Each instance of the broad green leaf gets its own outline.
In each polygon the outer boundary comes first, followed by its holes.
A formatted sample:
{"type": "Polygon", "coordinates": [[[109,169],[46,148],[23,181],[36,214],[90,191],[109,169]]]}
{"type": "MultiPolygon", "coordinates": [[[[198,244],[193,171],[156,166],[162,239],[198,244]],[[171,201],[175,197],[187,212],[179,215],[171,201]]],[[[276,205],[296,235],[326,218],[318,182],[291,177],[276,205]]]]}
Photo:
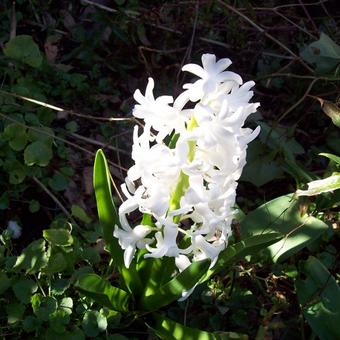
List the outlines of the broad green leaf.
{"type": "Polygon", "coordinates": [[[305,190],[297,190],[296,192],[297,196],[313,196],[332,191],[339,189],[340,189],[340,173],[333,173],[332,175],[324,179],[314,181],[307,183],[309,189],[305,190]]]}
{"type": "Polygon", "coordinates": [[[49,324],[51,329],[55,332],[61,336],[61,335],[65,333],[66,327],[69,324],[70,320],[70,315],[65,310],[59,309],[58,309],[50,315],[49,320],[49,324]]]}
{"type": "Polygon", "coordinates": [[[43,237],[50,243],[55,246],[69,246],[73,244],[73,238],[69,231],[65,229],[45,229],[47,230],[43,230],[43,237]]]}
{"type": "Polygon", "coordinates": [[[32,294],[36,292],[38,288],[36,282],[30,279],[28,279],[22,278],[15,282],[12,288],[16,297],[18,298],[18,300],[25,304],[29,303],[31,299],[32,294]]]}
{"type": "Polygon", "coordinates": [[[213,275],[226,268],[246,256],[255,254],[269,246],[281,240],[283,236],[279,233],[275,232],[272,232],[259,235],[252,236],[232,245],[228,245],[226,249],[220,253],[217,262],[214,267],[210,269],[207,273],[199,282],[203,282],[209,279],[213,275]]]}
{"type": "Polygon", "coordinates": [[[90,224],[92,221],[90,217],[88,215],[84,209],[77,205],[72,205],[71,210],[73,216],[77,218],[81,221],[87,224],[90,224]]]}
{"type": "Polygon", "coordinates": [[[62,295],[70,285],[70,280],[61,278],[62,279],[55,279],[55,280],[51,282],[51,293],[54,295],[62,295]]]}
{"type": "Polygon", "coordinates": [[[66,314],[70,315],[72,314],[73,302],[72,298],[68,297],[64,297],[59,304],[59,309],[60,309],[66,312],[66,314]]]}
{"type": "Polygon", "coordinates": [[[322,32],[319,40],[312,43],[305,48],[300,54],[303,59],[309,63],[316,65],[316,72],[320,74],[328,73],[334,69],[340,61],[340,46],[335,43],[329,36],[322,32]]]}
{"type": "Polygon", "coordinates": [[[82,323],[82,327],[86,335],[90,337],[96,337],[100,334],[98,333],[105,331],[107,327],[107,321],[105,316],[101,313],[97,311],[94,311],[90,310],[85,313],[82,323]]]}
{"type": "Polygon", "coordinates": [[[62,272],[66,269],[68,264],[67,259],[67,255],[62,252],[58,251],[56,252],[52,251],[52,253],[49,257],[49,259],[48,263],[42,270],[43,273],[47,275],[51,275],[62,272]]]}
{"type": "Polygon", "coordinates": [[[16,123],[12,123],[8,125],[7,125],[3,133],[3,137],[7,139],[11,148],[16,151],[20,151],[24,149],[28,141],[27,131],[26,130],[22,125],[16,123]]]}
{"type": "Polygon", "coordinates": [[[320,261],[314,257],[310,256],[303,266],[303,272],[307,279],[298,279],[296,282],[296,289],[299,302],[301,304],[304,316],[313,330],[321,340],[327,340],[340,339],[340,330],[339,326],[340,316],[340,288],[333,277],[320,261]]]}
{"type": "Polygon", "coordinates": [[[52,177],[48,181],[49,186],[55,191],[61,191],[65,190],[68,186],[69,184],[69,180],[65,175],[58,171],[55,171],[52,177]]]}
{"type": "Polygon", "coordinates": [[[128,311],[129,295],[125,291],[118,288],[114,287],[108,282],[103,279],[99,276],[95,274],[85,274],[80,276],[75,284],[75,286],[79,288],[83,294],[92,298],[99,304],[103,306],[117,311],[124,312],[128,311]]]}
{"type": "Polygon", "coordinates": [[[38,68],[41,64],[43,59],[38,46],[33,40],[31,36],[25,35],[20,35],[10,40],[5,46],[4,50],[4,54],[8,57],[18,60],[33,67],[38,68]]]}
{"type": "Polygon", "coordinates": [[[139,306],[142,310],[156,310],[162,307],[167,305],[181,297],[183,292],[189,290],[194,287],[196,283],[198,283],[202,276],[206,274],[210,264],[210,260],[207,259],[202,261],[194,262],[187,268],[182,272],[177,275],[171,280],[162,286],[158,289],[151,295],[143,295],[140,301],[139,306]]]}
{"type": "Polygon", "coordinates": [[[94,187],[100,224],[102,229],[103,235],[107,249],[110,253],[113,260],[124,279],[124,281],[129,291],[137,293],[142,290],[140,279],[133,263],[130,266],[128,270],[125,268],[123,258],[123,251],[120,246],[117,238],[113,237],[113,233],[115,225],[120,225],[118,215],[112,197],[110,175],[108,165],[104,154],[102,150],[98,150],[95,160],[93,177],[94,181],[94,187]]]}
{"type": "Polygon", "coordinates": [[[299,201],[292,194],[283,196],[277,198],[264,204],[247,215],[241,223],[241,233],[242,237],[253,235],[259,235],[264,234],[270,231],[279,232],[285,236],[282,240],[268,247],[269,255],[274,262],[281,261],[296,253],[309,244],[321,236],[328,228],[324,222],[312,216],[302,215],[299,209],[299,201]]]}
{"type": "Polygon", "coordinates": [[[189,327],[183,325],[161,315],[157,313],[153,313],[151,317],[152,318],[151,322],[147,322],[147,326],[161,339],[174,340],[182,339],[189,340],[226,340],[233,339],[246,340],[249,338],[245,335],[239,334],[232,332],[226,332],[220,333],[216,332],[212,333],[189,327]]]}
{"type": "Polygon", "coordinates": [[[157,289],[162,285],[168,282],[176,269],[175,264],[174,258],[169,257],[157,258],[144,258],[144,254],[146,253],[146,250],[139,250],[137,257],[137,264],[136,268],[139,276],[141,278],[143,289],[143,294],[147,296],[154,294],[157,289]]]}
{"type": "Polygon", "coordinates": [[[47,265],[48,261],[48,254],[45,249],[47,243],[43,239],[39,239],[34,241],[22,251],[21,255],[18,256],[12,269],[15,271],[25,270],[27,274],[33,274],[38,272],[47,265]]]}
{"type": "Polygon", "coordinates": [[[96,155],[94,167],[94,173],[93,177],[94,181],[94,186],[100,225],[101,225],[106,246],[116,264],[120,266],[123,264],[123,251],[120,247],[117,239],[113,237],[114,226],[119,224],[119,219],[112,197],[110,175],[108,165],[104,154],[102,150],[98,150],[96,155]]]}
{"type": "Polygon", "coordinates": [[[249,182],[259,187],[273,180],[283,176],[284,172],[278,162],[274,160],[274,156],[273,152],[268,152],[268,148],[263,143],[258,140],[254,140],[248,147],[247,156],[247,162],[242,173],[241,180],[249,182]]]}
{"type": "Polygon", "coordinates": [[[25,148],[24,155],[25,164],[29,166],[36,165],[44,167],[48,165],[53,156],[52,149],[52,147],[46,143],[45,143],[41,141],[34,141],[25,148]]]}
{"type": "Polygon", "coordinates": [[[51,314],[56,311],[57,307],[57,301],[54,297],[46,296],[46,297],[39,293],[32,295],[31,302],[33,311],[39,320],[44,321],[48,321],[49,319],[50,314],[51,314]]]}
{"type": "Polygon", "coordinates": [[[340,157],[337,156],[333,154],[327,153],[319,153],[319,155],[326,157],[340,165],[340,157]]]}

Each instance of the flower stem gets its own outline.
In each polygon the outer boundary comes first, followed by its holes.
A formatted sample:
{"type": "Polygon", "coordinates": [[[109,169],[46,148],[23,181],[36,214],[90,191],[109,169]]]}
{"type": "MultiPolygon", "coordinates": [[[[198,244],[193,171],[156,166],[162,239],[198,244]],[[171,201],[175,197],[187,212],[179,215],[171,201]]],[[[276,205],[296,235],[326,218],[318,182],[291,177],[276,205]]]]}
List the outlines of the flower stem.
{"type": "MultiPolygon", "coordinates": [[[[177,210],[180,206],[180,200],[189,186],[189,179],[188,175],[187,175],[181,171],[179,177],[178,181],[175,188],[170,197],[169,207],[169,211],[177,210]]],[[[189,141],[188,144],[189,145],[188,160],[190,162],[192,162],[194,158],[195,152],[196,141],[189,141]]],[[[193,129],[198,126],[198,125],[194,117],[192,117],[188,124],[187,129],[189,132],[193,129]]],[[[174,223],[178,223],[180,219],[180,216],[175,216],[174,219],[174,223]]]]}

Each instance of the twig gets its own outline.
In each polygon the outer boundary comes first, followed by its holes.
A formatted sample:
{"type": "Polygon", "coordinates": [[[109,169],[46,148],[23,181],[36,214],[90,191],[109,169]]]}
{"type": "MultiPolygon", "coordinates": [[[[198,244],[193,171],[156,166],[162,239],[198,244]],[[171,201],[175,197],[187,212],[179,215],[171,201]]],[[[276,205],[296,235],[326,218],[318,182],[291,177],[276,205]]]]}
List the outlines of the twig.
{"type": "Polygon", "coordinates": [[[276,123],[278,124],[282,120],[293,110],[303,102],[304,100],[308,95],[314,85],[320,78],[315,78],[309,85],[303,96],[289,108],[277,119],[276,123]]]}
{"type": "Polygon", "coordinates": [[[32,178],[52,199],[59,207],[63,212],[75,225],[77,224],[75,220],[73,218],[71,214],[63,205],[55,195],[42,183],[39,179],[34,176],[32,178]]]}
{"type": "Polygon", "coordinates": [[[183,66],[186,60],[190,60],[191,55],[195,37],[197,26],[199,10],[199,1],[197,0],[195,6],[195,16],[192,31],[190,42],[187,49],[185,54],[182,60],[179,70],[177,74],[177,85],[179,82],[179,77],[181,73],[182,66],[183,66]]]}
{"type": "Polygon", "coordinates": [[[261,33],[265,35],[266,37],[274,42],[290,54],[306,68],[309,72],[313,73],[313,69],[311,69],[308,65],[303,62],[303,60],[284,44],[270,34],[266,32],[266,31],[247,16],[232,6],[231,6],[227,4],[223,1],[221,0],[217,0],[221,5],[227,8],[241,17],[260,32],[261,33]]]}
{"type": "Polygon", "coordinates": [[[10,31],[10,40],[14,39],[16,36],[16,30],[17,26],[16,15],[15,5],[15,1],[13,1],[12,4],[11,18],[10,31]]]}
{"type": "Polygon", "coordinates": [[[70,135],[75,138],[101,147],[107,149],[114,150],[112,151],[117,151],[126,155],[130,155],[130,153],[124,150],[117,147],[112,146],[107,144],[107,143],[100,142],[90,138],[80,135],[76,133],[71,133],[70,135]]]}
{"type": "Polygon", "coordinates": [[[318,35],[318,29],[315,24],[309,13],[306,8],[304,2],[303,4],[302,0],[299,0],[299,2],[301,5],[307,17],[309,22],[312,24],[314,30],[318,35]]]}
{"type": "Polygon", "coordinates": [[[81,0],[81,2],[88,4],[106,11],[111,13],[115,13],[119,12],[117,10],[101,4],[90,0],[81,0]]]}
{"type": "MultiPolygon", "coordinates": [[[[8,120],[22,126],[26,128],[37,132],[48,136],[57,140],[59,140],[80,150],[95,157],[95,153],[84,148],[80,146],[61,137],[49,133],[44,130],[37,128],[38,127],[29,126],[0,112],[0,116],[7,120],[8,120]]],[[[117,164],[113,163],[113,162],[108,160],[108,163],[116,168],[120,168],[125,171],[126,171],[126,169],[121,167],[117,164]]],[[[121,175],[118,171],[114,171],[114,175],[119,179],[123,179],[121,175]]]]}
{"type": "Polygon", "coordinates": [[[125,118],[121,117],[109,117],[111,118],[103,117],[98,117],[79,113],[75,112],[72,110],[64,109],[60,107],[53,105],[27,97],[19,95],[15,93],[7,92],[9,91],[0,90],[0,93],[6,94],[23,100],[28,101],[41,106],[54,110],[54,111],[63,112],[83,118],[94,120],[103,121],[135,121],[134,118],[130,117],[125,118]]]}

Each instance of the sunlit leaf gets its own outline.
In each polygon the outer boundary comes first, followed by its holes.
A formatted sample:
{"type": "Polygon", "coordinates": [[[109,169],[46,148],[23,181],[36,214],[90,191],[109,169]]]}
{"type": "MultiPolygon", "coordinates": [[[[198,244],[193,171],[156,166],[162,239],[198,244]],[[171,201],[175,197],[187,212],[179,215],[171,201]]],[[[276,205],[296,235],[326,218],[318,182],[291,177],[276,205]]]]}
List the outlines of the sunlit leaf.
{"type": "Polygon", "coordinates": [[[334,174],[324,179],[314,181],[307,183],[309,189],[305,190],[297,190],[296,192],[297,196],[313,196],[332,191],[339,189],[340,189],[340,173],[332,173],[334,174]]]}
{"type": "Polygon", "coordinates": [[[118,311],[122,312],[126,312],[128,308],[129,295],[125,291],[118,288],[114,287],[108,282],[99,276],[95,274],[85,274],[80,276],[75,284],[76,287],[80,289],[83,294],[93,299],[102,306],[118,311]]]}
{"type": "Polygon", "coordinates": [[[191,289],[195,284],[199,282],[200,278],[205,274],[208,269],[211,261],[207,259],[202,261],[194,262],[182,272],[174,277],[174,278],[165,284],[161,286],[151,295],[145,295],[142,297],[139,305],[141,309],[146,310],[156,310],[162,307],[167,305],[181,297],[183,292],[191,289]]]}
{"type": "Polygon", "coordinates": [[[241,223],[241,233],[243,237],[251,235],[260,235],[270,231],[275,231],[285,235],[282,240],[268,247],[269,257],[275,262],[284,260],[296,253],[322,235],[328,228],[327,224],[316,218],[300,212],[299,205],[299,200],[292,194],[276,198],[264,204],[247,215],[241,223]]]}
{"type": "Polygon", "coordinates": [[[183,339],[188,340],[227,340],[231,339],[240,340],[247,340],[249,336],[232,332],[225,332],[221,333],[215,332],[213,333],[185,326],[161,315],[157,313],[153,313],[150,322],[147,323],[147,325],[158,337],[162,339],[173,340],[183,339]]]}
{"type": "Polygon", "coordinates": [[[118,240],[113,236],[114,226],[119,224],[119,218],[112,197],[110,175],[108,165],[104,154],[102,150],[98,150],[95,160],[93,177],[94,181],[94,187],[97,205],[99,220],[103,233],[103,235],[107,248],[116,264],[121,265],[123,264],[123,252],[118,243],[118,240]]]}
{"type": "Polygon", "coordinates": [[[69,246],[73,244],[73,238],[69,231],[65,229],[45,229],[47,230],[43,230],[43,236],[47,241],[53,245],[58,246],[69,246]]]}

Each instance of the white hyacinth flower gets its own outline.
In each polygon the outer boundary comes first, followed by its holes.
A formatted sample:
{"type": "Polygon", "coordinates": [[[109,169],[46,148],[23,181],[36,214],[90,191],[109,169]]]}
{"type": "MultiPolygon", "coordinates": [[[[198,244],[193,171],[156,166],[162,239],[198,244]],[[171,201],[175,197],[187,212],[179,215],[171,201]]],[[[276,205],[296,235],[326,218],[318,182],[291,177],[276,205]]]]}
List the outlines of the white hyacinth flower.
{"type": "MultiPolygon", "coordinates": [[[[130,265],[137,249],[146,249],[145,258],[173,257],[179,273],[183,271],[193,262],[207,259],[211,259],[211,267],[215,265],[219,255],[227,246],[233,217],[237,183],[246,162],[247,144],[259,135],[259,126],[254,131],[243,126],[248,116],[257,110],[259,103],[248,103],[254,94],[251,90],[255,83],[251,81],[244,83],[239,75],[226,69],[232,64],[228,58],[217,60],[214,54],[203,54],[202,65],[190,64],[183,66],[182,70],[191,73],[201,78],[184,86],[184,91],[175,100],[170,96],[153,97],[154,80],[149,78],[144,96],[138,89],[133,96],[137,102],[132,114],[143,121],[145,125],[141,134],[138,127],[134,127],[132,155],[134,165],[128,170],[126,182],[122,187],[126,200],[119,209],[120,226],[115,226],[114,235],[124,251],[124,261],[126,268],[130,265]],[[153,226],[138,225],[133,227],[128,224],[128,215],[135,210],[149,214],[154,222],[153,226]],[[167,136],[172,137],[169,146],[164,141],[167,136]],[[186,247],[180,246],[182,240],[186,247]]],[[[194,287],[181,295],[183,299],[190,295],[194,287]]]]}

